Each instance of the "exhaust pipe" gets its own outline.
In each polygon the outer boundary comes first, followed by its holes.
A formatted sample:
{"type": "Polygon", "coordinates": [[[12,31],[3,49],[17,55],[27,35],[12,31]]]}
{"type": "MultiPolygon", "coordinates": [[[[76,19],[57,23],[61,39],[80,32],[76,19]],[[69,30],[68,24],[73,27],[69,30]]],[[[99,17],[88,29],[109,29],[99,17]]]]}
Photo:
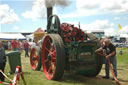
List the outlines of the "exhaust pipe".
{"type": "Polygon", "coordinates": [[[48,20],[50,16],[51,14],[52,16],[52,9],[54,8],[50,7],[47,7],[47,22],[48,24],[48,20]]]}

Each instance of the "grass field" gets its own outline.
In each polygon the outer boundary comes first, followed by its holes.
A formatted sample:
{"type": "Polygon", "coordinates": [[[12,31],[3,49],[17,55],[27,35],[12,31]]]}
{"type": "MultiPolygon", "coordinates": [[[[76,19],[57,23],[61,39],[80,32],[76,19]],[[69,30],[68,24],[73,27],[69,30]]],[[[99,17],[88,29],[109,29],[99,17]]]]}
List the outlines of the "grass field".
{"type": "MultiPolygon", "coordinates": [[[[111,74],[111,79],[104,79],[101,77],[105,75],[104,68],[104,64],[101,71],[99,75],[95,77],[88,77],[77,75],[76,75],[69,73],[65,72],[61,80],[59,81],[47,80],[44,75],[42,70],[40,71],[34,71],[32,70],[29,62],[29,58],[25,58],[24,55],[24,51],[21,56],[22,66],[23,71],[27,85],[116,85],[115,81],[112,80],[112,76],[111,74]]],[[[128,48],[117,48],[117,52],[118,68],[118,77],[119,79],[122,84],[123,85],[128,85],[128,48]],[[119,51],[121,50],[123,51],[123,55],[119,55],[119,51]]],[[[5,70],[5,74],[8,74],[9,70],[9,66],[8,62],[7,62],[5,70]]],[[[8,75],[9,78],[13,79],[14,75],[8,75]]],[[[23,85],[22,79],[21,81],[20,79],[19,85],[23,85]]],[[[8,83],[8,80],[4,80],[7,81],[8,83]]]]}

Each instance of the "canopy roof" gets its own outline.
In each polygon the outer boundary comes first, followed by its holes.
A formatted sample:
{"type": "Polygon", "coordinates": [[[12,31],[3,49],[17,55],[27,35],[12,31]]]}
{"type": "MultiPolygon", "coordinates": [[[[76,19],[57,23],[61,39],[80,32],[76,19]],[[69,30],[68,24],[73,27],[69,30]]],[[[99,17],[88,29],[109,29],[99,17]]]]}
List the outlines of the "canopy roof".
{"type": "Polygon", "coordinates": [[[0,33],[0,40],[12,40],[12,39],[25,40],[26,39],[22,34],[18,33],[15,34],[11,33],[13,34],[9,33],[0,33]]]}

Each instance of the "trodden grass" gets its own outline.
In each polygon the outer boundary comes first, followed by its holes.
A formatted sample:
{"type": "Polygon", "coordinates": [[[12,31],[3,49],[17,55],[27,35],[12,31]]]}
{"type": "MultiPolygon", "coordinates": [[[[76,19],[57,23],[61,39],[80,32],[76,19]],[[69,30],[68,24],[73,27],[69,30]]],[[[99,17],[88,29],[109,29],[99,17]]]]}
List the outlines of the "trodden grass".
{"type": "MultiPolygon", "coordinates": [[[[95,77],[87,77],[79,75],[72,74],[67,72],[65,72],[61,80],[59,81],[47,80],[44,75],[42,70],[40,71],[36,71],[32,70],[30,65],[30,61],[28,57],[26,59],[24,56],[24,51],[21,56],[22,68],[24,75],[27,85],[116,85],[115,81],[112,81],[112,76],[111,74],[111,79],[104,79],[101,77],[105,75],[104,68],[104,64],[101,71],[99,75],[95,77]]],[[[117,53],[118,67],[118,77],[120,81],[123,85],[128,85],[128,48],[119,48],[121,49],[117,49],[117,53]],[[123,51],[123,55],[119,55],[119,51],[121,50],[123,51]]],[[[9,70],[9,66],[8,62],[7,62],[5,70],[5,74],[8,74],[9,70]]],[[[13,79],[14,75],[14,74],[12,75],[8,75],[9,78],[13,79]]],[[[21,79],[20,80],[19,85],[23,85],[23,83],[21,79]]],[[[4,80],[7,81],[8,83],[8,80],[4,80]]]]}

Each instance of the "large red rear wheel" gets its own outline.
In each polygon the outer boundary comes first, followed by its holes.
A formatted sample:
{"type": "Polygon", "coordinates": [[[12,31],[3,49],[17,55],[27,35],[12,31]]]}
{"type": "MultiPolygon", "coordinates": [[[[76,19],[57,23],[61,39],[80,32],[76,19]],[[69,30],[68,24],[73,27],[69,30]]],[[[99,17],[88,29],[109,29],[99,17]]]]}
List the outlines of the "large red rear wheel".
{"type": "Polygon", "coordinates": [[[30,63],[32,67],[33,70],[40,70],[41,66],[41,57],[40,48],[37,46],[36,46],[32,48],[30,55],[30,63]]]}
{"type": "Polygon", "coordinates": [[[64,71],[65,59],[65,55],[64,46],[63,42],[61,38],[58,34],[50,34],[45,36],[44,35],[42,46],[42,58],[41,56],[42,60],[42,64],[44,73],[47,79],[49,80],[53,79],[51,80],[57,80],[61,79],[61,78],[63,75],[64,71]]]}

